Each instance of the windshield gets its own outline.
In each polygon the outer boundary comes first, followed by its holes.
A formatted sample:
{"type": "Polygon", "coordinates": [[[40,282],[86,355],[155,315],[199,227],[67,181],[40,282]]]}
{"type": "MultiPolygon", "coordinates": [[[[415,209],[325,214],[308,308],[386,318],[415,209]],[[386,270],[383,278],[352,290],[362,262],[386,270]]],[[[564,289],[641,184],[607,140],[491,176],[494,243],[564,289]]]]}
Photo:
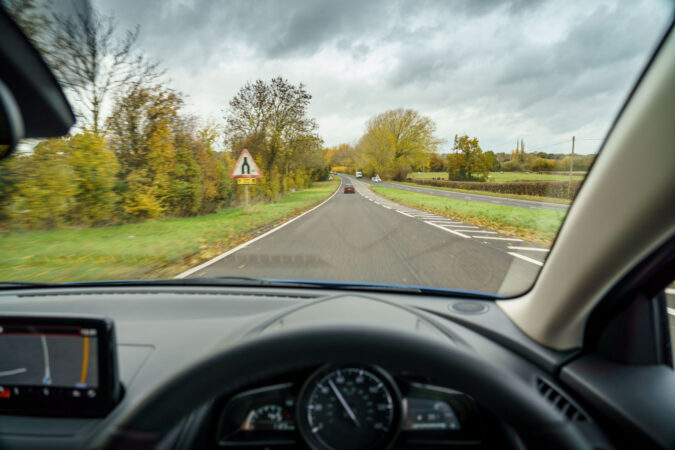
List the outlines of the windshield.
{"type": "Polygon", "coordinates": [[[14,156],[0,163],[0,280],[7,282],[59,282],[219,277],[240,277],[418,286],[512,296],[529,289],[544,264],[558,231],[613,122],[672,18],[672,4],[664,1],[619,2],[454,2],[168,1],[83,1],[1,0],[4,7],[40,51],[63,88],[79,120],[64,138],[25,141],[14,156]]]}

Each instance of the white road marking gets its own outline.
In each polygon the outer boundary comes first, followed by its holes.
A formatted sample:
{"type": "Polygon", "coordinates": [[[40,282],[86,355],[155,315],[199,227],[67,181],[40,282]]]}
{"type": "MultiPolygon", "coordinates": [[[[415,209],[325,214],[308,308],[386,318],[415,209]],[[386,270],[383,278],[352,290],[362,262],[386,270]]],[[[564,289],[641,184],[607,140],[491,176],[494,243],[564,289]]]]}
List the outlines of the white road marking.
{"type": "Polygon", "coordinates": [[[539,266],[543,266],[543,263],[534,259],[519,254],[514,252],[506,252],[509,254],[513,256],[521,259],[539,266]]]}
{"type": "Polygon", "coordinates": [[[340,184],[334,193],[327,199],[318,205],[303,213],[250,240],[243,243],[238,246],[215,257],[205,262],[183,272],[174,278],[179,279],[184,278],[207,267],[212,264],[219,261],[257,241],[273,233],[308,214],[322,206],[333,198],[339,192],[341,192],[343,181],[342,178],[340,184]]]}
{"type": "Polygon", "coordinates": [[[485,236],[486,237],[479,237],[482,239],[496,240],[507,241],[523,241],[522,239],[512,238],[493,237],[489,237],[485,236]]]}
{"type": "Polygon", "coordinates": [[[474,231],[471,233],[475,233],[492,234],[498,234],[497,232],[491,231],[482,231],[478,230],[480,231],[474,231]]]}
{"type": "Polygon", "coordinates": [[[673,308],[667,307],[667,311],[669,315],[675,316],[675,308],[673,308]]]}
{"type": "Polygon", "coordinates": [[[393,209],[390,207],[382,204],[381,206],[382,206],[387,209],[393,209]]]}
{"type": "Polygon", "coordinates": [[[400,210],[397,210],[397,212],[406,216],[413,218],[413,216],[407,213],[400,210]]]}
{"type": "Polygon", "coordinates": [[[665,291],[667,295],[675,295],[675,289],[671,288],[667,288],[665,291]]]}
{"type": "Polygon", "coordinates": [[[447,232],[452,233],[461,237],[466,238],[470,238],[470,236],[461,233],[441,226],[429,221],[425,221],[423,222],[443,230],[447,232]]]}
{"type": "Polygon", "coordinates": [[[441,224],[444,227],[446,227],[454,229],[477,229],[480,228],[476,226],[462,225],[442,224],[441,224]]]}
{"type": "Polygon", "coordinates": [[[528,247],[512,246],[508,246],[509,249],[516,250],[534,251],[539,252],[548,252],[551,250],[549,249],[540,248],[528,247]]]}
{"type": "Polygon", "coordinates": [[[27,368],[18,368],[16,369],[8,370],[0,372],[0,377],[6,376],[10,376],[19,374],[27,372],[27,368]]]}

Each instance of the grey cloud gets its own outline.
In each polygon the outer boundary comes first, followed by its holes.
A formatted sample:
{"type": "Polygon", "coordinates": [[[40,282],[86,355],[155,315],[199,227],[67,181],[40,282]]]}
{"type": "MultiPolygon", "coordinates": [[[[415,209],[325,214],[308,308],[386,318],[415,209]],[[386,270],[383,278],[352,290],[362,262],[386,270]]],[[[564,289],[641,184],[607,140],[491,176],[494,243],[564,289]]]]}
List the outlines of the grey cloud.
{"type": "MultiPolygon", "coordinates": [[[[234,1],[118,0],[114,2],[99,0],[103,10],[114,10],[121,24],[128,28],[141,23],[141,43],[149,55],[163,60],[170,73],[181,71],[179,90],[200,95],[194,98],[196,110],[208,89],[193,86],[190,80],[219,79],[210,72],[236,66],[246,75],[231,91],[247,80],[263,77],[260,67],[278,68],[281,75],[293,65],[328,50],[338,55],[341,68],[390,51],[386,65],[364,80],[340,79],[339,74],[321,79],[309,72],[299,80],[308,84],[317,118],[328,117],[333,124],[342,116],[346,124],[393,107],[407,107],[461,118],[459,123],[439,124],[439,130],[447,130],[446,140],[462,127],[461,112],[471,107],[488,122],[498,116],[517,135],[517,121],[523,119],[543,133],[565,133],[591,124],[605,130],[648,55],[649,49],[666,23],[665,12],[672,11],[672,5],[650,1],[635,3],[613,2],[590,5],[582,1],[561,3],[538,1],[405,1],[401,0],[297,1],[234,1]],[[555,24],[561,34],[555,39],[540,39],[529,35],[531,26],[555,24]],[[564,7],[573,13],[561,19],[554,10],[564,7]]],[[[351,141],[363,130],[323,130],[332,140],[351,141]]]]}

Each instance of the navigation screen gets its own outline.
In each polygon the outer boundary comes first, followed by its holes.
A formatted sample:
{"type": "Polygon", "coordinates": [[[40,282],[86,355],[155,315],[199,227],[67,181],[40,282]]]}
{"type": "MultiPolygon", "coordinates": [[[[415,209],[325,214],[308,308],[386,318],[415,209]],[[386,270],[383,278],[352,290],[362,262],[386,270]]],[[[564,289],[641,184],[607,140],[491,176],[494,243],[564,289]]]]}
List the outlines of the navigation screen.
{"type": "Polygon", "coordinates": [[[69,388],[68,394],[74,397],[85,396],[94,397],[99,383],[98,342],[97,329],[72,326],[39,326],[14,324],[0,326],[0,398],[12,396],[21,396],[23,390],[28,393],[27,387],[38,388],[42,396],[49,396],[54,388],[69,388]]]}

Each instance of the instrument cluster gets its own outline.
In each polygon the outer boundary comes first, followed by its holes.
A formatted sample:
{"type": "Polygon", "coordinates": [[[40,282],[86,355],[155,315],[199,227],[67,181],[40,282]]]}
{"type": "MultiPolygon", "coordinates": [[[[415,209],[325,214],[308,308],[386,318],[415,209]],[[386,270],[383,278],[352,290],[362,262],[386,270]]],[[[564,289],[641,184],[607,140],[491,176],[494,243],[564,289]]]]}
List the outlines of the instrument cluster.
{"type": "Polygon", "coordinates": [[[216,441],[218,445],[229,447],[293,447],[304,446],[315,449],[404,448],[462,443],[468,445],[479,445],[481,441],[481,423],[476,405],[470,397],[451,389],[395,378],[379,367],[355,365],[326,365],[314,371],[301,382],[286,382],[257,387],[237,394],[226,401],[218,419],[216,441]]]}

